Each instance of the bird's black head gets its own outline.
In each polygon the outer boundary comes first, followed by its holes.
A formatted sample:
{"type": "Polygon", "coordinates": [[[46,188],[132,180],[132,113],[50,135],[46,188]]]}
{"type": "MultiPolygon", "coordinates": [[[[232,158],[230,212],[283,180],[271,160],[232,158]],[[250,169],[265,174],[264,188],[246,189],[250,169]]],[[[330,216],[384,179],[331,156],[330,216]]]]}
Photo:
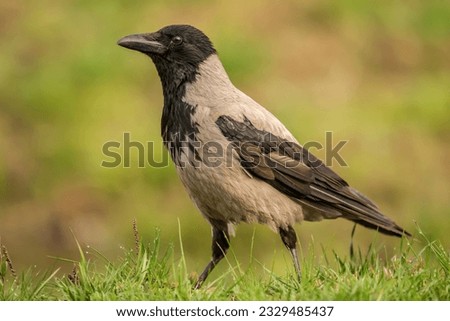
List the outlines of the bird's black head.
{"type": "Polygon", "coordinates": [[[169,25],[153,33],[135,34],[124,37],[118,41],[118,45],[134,50],[139,51],[149,56],[155,64],[164,86],[166,82],[193,81],[195,77],[199,64],[206,60],[208,57],[216,52],[209,38],[201,31],[189,25],[169,25]]]}

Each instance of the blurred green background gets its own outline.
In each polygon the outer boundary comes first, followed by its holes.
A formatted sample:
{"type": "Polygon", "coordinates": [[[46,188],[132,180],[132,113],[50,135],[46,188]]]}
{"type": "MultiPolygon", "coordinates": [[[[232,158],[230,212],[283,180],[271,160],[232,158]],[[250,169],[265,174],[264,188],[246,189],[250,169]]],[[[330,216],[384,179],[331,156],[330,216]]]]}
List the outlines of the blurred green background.
{"type": "MultiPolygon", "coordinates": [[[[0,1],[0,241],[6,245],[17,269],[33,265],[44,268],[57,264],[70,269],[70,263],[56,262],[47,256],[78,258],[71,230],[81,243],[92,246],[112,259],[120,252],[120,246],[133,246],[132,221],[136,217],[143,241],[150,241],[159,227],[164,247],[175,244],[175,257],[179,256],[179,223],[189,271],[200,271],[210,256],[210,230],[185,193],[172,165],[166,168],[138,167],[137,153],[132,154],[131,168],[103,168],[100,162],[110,159],[102,154],[102,145],[109,141],[122,141],[124,132],[130,133],[132,141],[155,141],[156,160],[162,157],[159,129],[162,101],[160,84],[153,63],[143,55],[118,47],[115,41],[127,34],[154,31],[168,24],[185,23],[197,26],[212,39],[234,84],[279,117],[302,143],[310,141],[325,143],[325,131],[332,131],[334,141],[349,140],[341,153],[349,167],[333,166],[349,183],[372,198],[385,212],[408,230],[416,232],[414,221],[433,239],[437,239],[450,249],[450,7],[448,1],[433,0],[387,1],[220,1],[63,1],[47,0],[37,1],[0,1]]],[[[232,243],[237,259],[247,264],[253,236],[255,244],[252,255],[265,266],[283,272],[290,259],[278,236],[263,226],[240,225],[232,243]]],[[[303,224],[296,227],[305,253],[336,250],[346,256],[352,224],[342,220],[303,224]]],[[[364,250],[371,243],[386,244],[388,253],[400,244],[398,239],[383,236],[359,227],[354,242],[364,250]]],[[[323,150],[313,152],[323,160],[323,150]]]]}

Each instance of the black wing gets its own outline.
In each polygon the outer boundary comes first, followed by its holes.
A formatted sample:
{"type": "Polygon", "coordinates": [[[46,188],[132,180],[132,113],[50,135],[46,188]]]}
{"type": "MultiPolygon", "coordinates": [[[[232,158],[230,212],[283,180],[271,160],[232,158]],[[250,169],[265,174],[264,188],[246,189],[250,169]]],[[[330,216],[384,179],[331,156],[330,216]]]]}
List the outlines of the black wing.
{"type": "Polygon", "coordinates": [[[288,141],[263,130],[257,129],[247,118],[242,123],[228,116],[220,116],[216,122],[222,133],[233,145],[239,157],[241,165],[245,171],[269,184],[281,192],[298,201],[315,214],[305,218],[313,221],[314,219],[343,217],[362,225],[390,235],[400,236],[410,234],[380,212],[375,204],[371,202],[368,198],[349,186],[347,182],[305,149],[293,142],[288,141]]]}

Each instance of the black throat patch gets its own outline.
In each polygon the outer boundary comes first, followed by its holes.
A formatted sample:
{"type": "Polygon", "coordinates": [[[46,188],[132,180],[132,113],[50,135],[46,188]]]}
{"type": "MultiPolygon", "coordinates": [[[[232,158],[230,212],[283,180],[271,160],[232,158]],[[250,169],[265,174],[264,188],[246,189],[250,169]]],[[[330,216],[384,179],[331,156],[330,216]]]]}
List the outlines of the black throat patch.
{"type": "Polygon", "coordinates": [[[197,140],[196,136],[199,132],[197,123],[193,121],[193,116],[195,113],[196,107],[188,104],[182,101],[174,101],[164,105],[161,126],[164,144],[170,153],[172,159],[177,166],[181,166],[181,157],[184,153],[188,159],[197,154],[195,148],[197,140]]]}
{"type": "Polygon", "coordinates": [[[177,166],[181,166],[181,156],[184,154],[189,158],[196,155],[195,144],[197,141],[197,135],[199,131],[199,125],[192,119],[197,107],[189,104],[183,101],[186,91],[186,85],[195,81],[197,74],[195,67],[190,70],[175,68],[171,68],[168,65],[155,63],[157,67],[162,83],[164,98],[164,104],[161,122],[161,133],[164,143],[170,154],[172,159],[177,166]]]}

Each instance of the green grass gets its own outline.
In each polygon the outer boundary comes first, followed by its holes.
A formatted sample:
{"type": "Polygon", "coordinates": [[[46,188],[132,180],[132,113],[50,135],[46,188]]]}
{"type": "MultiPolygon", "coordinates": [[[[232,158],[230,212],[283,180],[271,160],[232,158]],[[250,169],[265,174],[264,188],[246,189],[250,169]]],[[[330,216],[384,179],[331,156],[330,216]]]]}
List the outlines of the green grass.
{"type": "Polygon", "coordinates": [[[73,271],[67,275],[58,275],[57,270],[51,273],[40,274],[31,269],[17,276],[4,246],[0,260],[0,300],[450,300],[450,257],[439,242],[432,241],[418,228],[418,232],[422,246],[418,252],[407,240],[403,242],[398,254],[387,260],[382,260],[380,255],[372,247],[365,255],[358,251],[353,259],[343,259],[336,254],[331,258],[322,255],[317,264],[316,258],[309,256],[302,260],[303,273],[301,283],[292,275],[275,275],[267,268],[263,274],[256,274],[254,267],[258,263],[254,261],[246,268],[242,269],[231,251],[221,264],[229,264],[228,272],[215,279],[210,277],[200,291],[191,289],[197,276],[186,271],[186,265],[183,253],[181,258],[174,258],[172,246],[162,251],[159,234],[151,243],[145,244],[139,240],[137,229],[135,229],[136,243],[134,249],[123,249],[123,255],[113,263],[99,252],[89,247],[84,248],[77,243],[80,255],[79,261],[62,260],[73,262],[73,271]]]}

